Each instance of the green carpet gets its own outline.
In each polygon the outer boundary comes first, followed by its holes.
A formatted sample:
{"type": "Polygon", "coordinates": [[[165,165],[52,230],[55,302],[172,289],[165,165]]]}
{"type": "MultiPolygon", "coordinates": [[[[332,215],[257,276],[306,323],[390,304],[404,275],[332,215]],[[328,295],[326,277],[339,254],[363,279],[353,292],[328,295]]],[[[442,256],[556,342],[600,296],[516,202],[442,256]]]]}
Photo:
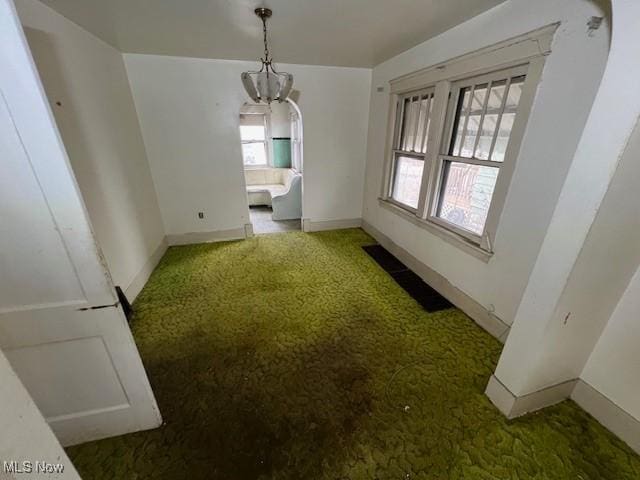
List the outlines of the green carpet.
{"type": "Polygon", "coordinates": [[[499,357],[501,344],[455,308],[428,315],[360,248],[373,240],[359,229],[311,234],[295,232],[257,237],[244,241],[170,248],[136,302],[133,331],[166,424],[158,429],[86,444],[67,450],[84,479],[289,479],[293,480],[394,479],[516,479],[619,480],[640,478],[640,458],[570,401],[514,421],[507,421],[482,393],[499,357]]]}

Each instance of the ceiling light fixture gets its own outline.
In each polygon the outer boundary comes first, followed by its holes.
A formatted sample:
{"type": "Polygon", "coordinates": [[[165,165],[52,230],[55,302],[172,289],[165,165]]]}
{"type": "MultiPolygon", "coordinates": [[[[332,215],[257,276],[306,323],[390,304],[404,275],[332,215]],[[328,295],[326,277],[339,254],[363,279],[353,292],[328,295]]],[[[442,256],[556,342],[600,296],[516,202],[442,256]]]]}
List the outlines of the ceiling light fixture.
{"type": "Polygon", "coordinates": [[[253,101],[258,103],[265,102],[269,104],[273,101],[281,102],[285,101],[291,90],[293,82],[293,74],[275,71],[268,49],[266,20],[272,16],[272,10],[261,7],[254,10],[255,14],[262,20],[263,26],[264,50],[264,58],[261,59],[262,65],[260,71],[249,71],[241,74],[241,80],[246,91],[253,101]]]}

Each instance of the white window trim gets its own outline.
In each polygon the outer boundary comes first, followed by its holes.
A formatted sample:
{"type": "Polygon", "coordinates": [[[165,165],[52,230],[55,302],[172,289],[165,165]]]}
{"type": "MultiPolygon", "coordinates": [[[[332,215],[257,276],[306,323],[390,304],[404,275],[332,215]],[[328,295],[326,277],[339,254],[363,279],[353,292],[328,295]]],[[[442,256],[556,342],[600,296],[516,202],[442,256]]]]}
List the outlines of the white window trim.
{"type": "Polygon", "coordinates": [[[383,206],[468,252],[485,262],[493,255],[493,244],[509,186],[537,87],[541,77],[546,56],[551,52],[551,43],[558,24],[554,24],[543,28],[411,74],[403,76],[391,81],[389,115],[382,188],[379,200],[383,206]],[[479,236],[434,216],[442,174],[444,146],[451,138],[451,108],[455,108],[455,102],[448,101],[453,83],[464,79],[526,65],[526,78],[523,85],[518,110],[495,187],[483,234],[479,236]],[[431,126],[427,143],[427,152],[418,208],[414,211],[390,198],[394,152],[399,97],[407,93],[423,91],[430,88],[435,89],[431,126]]]}

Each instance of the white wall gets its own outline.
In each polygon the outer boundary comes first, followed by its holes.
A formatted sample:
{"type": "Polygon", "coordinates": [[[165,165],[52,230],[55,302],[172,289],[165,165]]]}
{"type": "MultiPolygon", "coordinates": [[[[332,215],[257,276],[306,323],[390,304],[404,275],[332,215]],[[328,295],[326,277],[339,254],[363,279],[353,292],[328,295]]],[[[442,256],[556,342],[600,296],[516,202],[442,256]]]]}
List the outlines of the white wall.
{"type": "MultiPolygon", "coordinates": [[[[198,59],[131,54],[125,54],[125,60],[167,235],[237,229],[249,223],[244,183],[238,125],[240,107],[248,99],[240,81],[240,72],[257,67],[255,62],[198,59]],[[196,214],[201,211],[206,215],[201,221],[196,214]]],[[[301,92],[298,103],[303,114],[305,175],[303,201],[304,217],[316,220],[359,218],[361,213],[371,70],[362,69],[281,64],[279,68],[294,75],[294,88],[301,92]]]]}
{"type": "MultiPolygon", "coordinates": [[[[607,323],[640,263],[640,204],[636,201],[640,176],[640,122],[636,126],[626,146],[600,206],[567,280],[562,283],[564,289],[550,318],[542,318],[542,296],[538,290],[532,321],[538,329],[544,331],[544,341],[535,342],[534,325],[519,335],[515,326],[509,341],[520,341],[512,347],[505,348],[505,353],[512,349],[512,356],[504,365],[504,369],[512,370],[510,376],[522,380],[527,378],[528,390],[579,378],[586,362],[607,323]],[[525,375],[520,364],[516,359],[522,360],[531,371],[525,375]],[[524,361],[525,351],[534,350],[532,359],[524,361]]],[[[568,228],[565,220],[563,229],[573,238],[576,234],[576,228],[568,228]]],[[[574,206],[571,216],[575,219],[580,211],[574,206]]],[[[587,196],[584,192],[579,195],[579,201],[585,202],[587,196]]],[[[634,329],[630,328],[629,334],[633,339],[634,329]]],[[[583,168],[582,175],[591,175],[583,168]]],[[[640,337],[636,336],[636,342],[640,346],[640,337]]],[[[552,282],[547,278],[546,286],[552,282]]]]}
{"type": "Polygon", "coordinates": [[[634,0],[616,0],[612,3],[613,33],[607,64],[591,111],[533,269],[515,320],[495,373],[501,384],[520,396],[573,379],[580,373],[591,349],[596,343],[616,301],[637,266],[638,208],[635,201],[639,174],[637,159],[640,153],[640,133],[637,128],[640,115],[640,96],[636,88],[640,79],[640,33],[637,22],[640,12],[640,3],[634,0]]]}
{"type": "Polygon", "coordinates": [[[104,254],[115,284],[127,288],[163,241],[164,230],[123,60],[120,52],[93,36],[36,0],[17,0],[17,7],[42,80],[67,150],[90,217],[95,234],[104,254]]]}
{"type": "Polygon", "coordinates": [[[581,0],[558,1],[554,0],[510,0],[374,68],[373,72],[363,218],[372,225],[507,323],[511,324],[548,225],[601,78],[609,47],[609,30],[606,24],[592,36],[587,35],[586,21],[593,15],[602,16],[604,12],[592,2],[581,0]],[[535,100],[494,243],[494,255],[487,264],[379,206],[377,199],[381,189],[389,101],[388,82],[394,78],[550,24],[560,22],[535,100]],[[384,92],[375,91],[378,86],[386,87],[384,92]]]}
{"type": "Polygon", "coordinates": [[[633,277],[588,360],[580,379],[585,381],[640,422],[640,288],[640,268],[633,277]]]}

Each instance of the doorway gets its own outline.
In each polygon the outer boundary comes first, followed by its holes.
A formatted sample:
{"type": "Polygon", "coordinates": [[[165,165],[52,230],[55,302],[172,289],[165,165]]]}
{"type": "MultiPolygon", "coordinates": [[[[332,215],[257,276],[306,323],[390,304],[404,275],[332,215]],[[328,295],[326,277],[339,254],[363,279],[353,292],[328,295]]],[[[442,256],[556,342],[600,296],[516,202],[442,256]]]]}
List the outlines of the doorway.
{"type": "Polygon", "coordinates": [[[290,100],[281,103],[275,102],[269,105],[245,103],[241,108],[239,122],[243,164],[250,220],[255,234],[264,234],[289,231],[301,230],[302,206],[302,121],[299,108],[290,100]]]}

